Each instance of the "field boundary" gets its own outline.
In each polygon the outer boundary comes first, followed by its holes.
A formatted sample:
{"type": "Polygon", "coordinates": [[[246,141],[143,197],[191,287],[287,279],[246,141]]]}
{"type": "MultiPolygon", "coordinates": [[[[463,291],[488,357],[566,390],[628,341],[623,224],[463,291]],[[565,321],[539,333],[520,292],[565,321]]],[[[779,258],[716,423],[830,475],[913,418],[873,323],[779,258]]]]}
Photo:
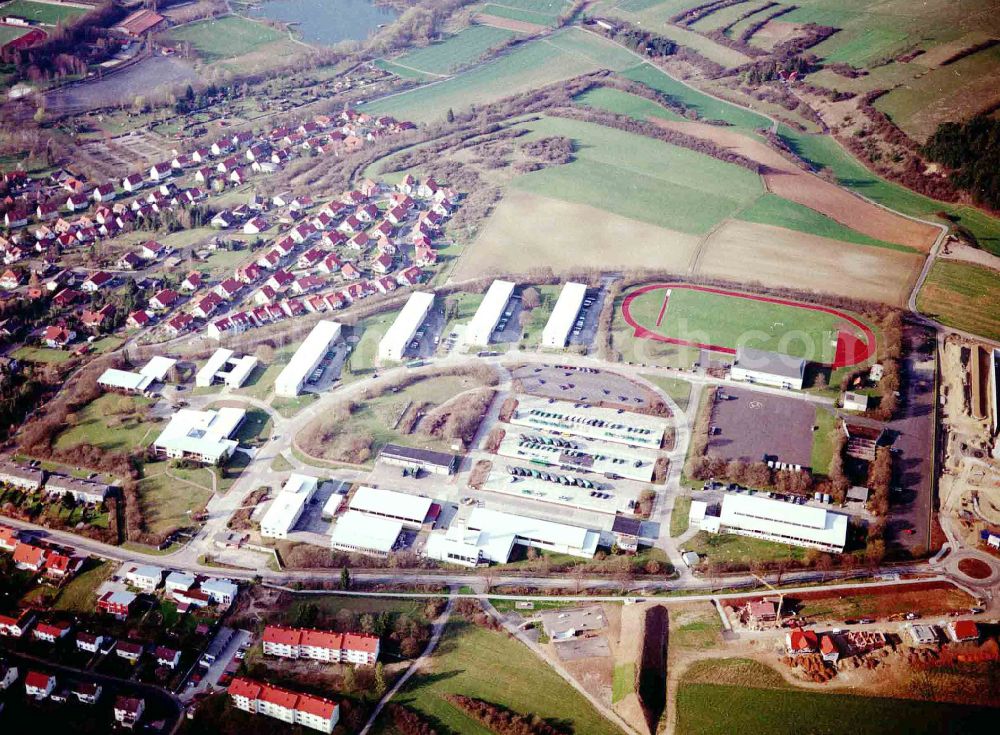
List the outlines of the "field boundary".
{"type": "Polygon", "coordinates": [[[861,363],[870,358],[876,352],[876,340],[873,330],[862,321],[838,309],[815,304],[776,297],[764,296],[719,288],[681,283],[658,282],[643,285],[629,293],[624,299],[620,307],[621,314],[626,323],[633,329],[635,337],[728,354],[736,355],[735,348],[670,337],[653,331],[641,325],[631,314],[631,303],[639,296],[657,290],[667,290],[656,325],[659,327],[667,308],[670,292],[673,288],[690,290],[804,309],[828,314],[844,320],[860,330],[864,337],[864,353],[860,356],[852,354],[848,363],[847,352],[840,349],[840,339],[832,367],[838,368],[861,363]]]}

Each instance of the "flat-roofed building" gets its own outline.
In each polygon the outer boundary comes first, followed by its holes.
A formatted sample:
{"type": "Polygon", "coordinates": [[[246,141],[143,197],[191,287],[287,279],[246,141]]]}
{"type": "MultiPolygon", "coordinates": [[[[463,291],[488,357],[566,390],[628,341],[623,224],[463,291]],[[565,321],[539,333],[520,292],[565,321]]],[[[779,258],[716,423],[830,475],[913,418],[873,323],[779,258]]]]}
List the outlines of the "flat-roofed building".
{"type": "Polygon", "coordinates": [[[171,370],[177,363],[176,359],[163,356],[154,356],[139,370],[140,374],[150,377],[155,381],[160,382],[165,382],[171,370]]]}
{"type": "Polygon", "coordinates": [[[135,372],[109,368],[98,377],[97,383],[102,389],[127,393],[142,394],[151,386],[154,381],[152,377],[135,372]]]}
{"type": "Polygon", "coordinates": [[[401,361],[408,346],[423,323],[434,304],[435,297],[433,293],[421,292],[413,292],[405,305],[380,341],[378,348],[378,356],[381,361],[401,361]]]}
{"type": "Polygon", "coordinates": [[[445,532],[432,533],[428,538],[424,553],[429,557],[451,563],[468,566],[491,563],[507,564],[515,544],[592,559],[600,543],[600,531],[483,508],[475,508],[463,526],[456,522],[445,532]]]}
{"type": "Polygon", "coordinates": [[[420,496],[374,487],[362,486],[356,491],[349,504],[350,510],[398,521],[411,526],[421,526],[428,517],[433,503],[430,499],[420,496]]]}
{"type": "Polygon", "coordinates": [[[239,388],[244,384],[258,363],[258,359],[251,355],[236,357],[232,349],[218,348],[198,372],[195,381],[197,387],[209,387],[217,382],[221,382],[231,388],[239,388]]]}
{"type": "Polygon", "coordinates": [[[486,346],[490,343],[493,332],[504,313],[513,293],[515,286],[513,282],[501,280],[495,280],[491,285],[466,329],[465,340],[468,345],[486,346]]]}
{"type": "Polygon", "coordinates": [[[737,348],[736,358],[732,366],[730,375],[733,380],[788,389],[801,390],[803,385],[806,360],[774,352],[770,352],[746,347],[737,348]]]}
{"type": "Polygon", "coordinates": [[[458,464],[459,456],[448,453],[403,446],[394,444],[385,444],[379,453],[379,460],[388,464],[415,470],[420,469],[436,474],[453,474],[458,464]]]}
{"type": "Polygon", "coordinates": [[[564,285],[554,308],[542,332],[542,347],[561,349],[565,347],[586,295],[587,288],[585,284],[569,282],[564,285]]]}
{"type": "Polygon", "coordinates": [[[10,461],[0,461],[0,483],[30,491],[36,491],[41,487],[44,480],[44,471],[10,461]]]}
{"type": "Polygon", "coordinates": [[[282,490],[275,498],[262,519],[260,526],[261,535],[268,538],[286,538],[300,518],[307,504],[315,494],[318,484],[317,478],[311,476],[294,473],[289,476],[282,490]]]}
{"type": "Polygon", "coordinates": [[[394,550],[403,528],[402,522],[373,516],[358,511],[350,510],[335,523],[331,536],[331,547],[338,550],[375,556],[386,556],[394,550]]]}
{"type": "Polygon", "coordinates": [[[792,545],[818,549],[833,553],[842,553],[846,543],[848,520],[847,515],[830,512],[823,508],[793,504],[758,496],[728,493],[723,499],[719,521],[719,532],[743,535],[792,545]]]}
{"type": "Polygon", "coordinates": [[[98,504],[104,501],[111,491],[111,487],[107,484],[60,474],[51,474],[48,479],[45,488],[47,494],[51,496],[63,496],[69,493],[77,502],[98,504]]]}
{"type": "Polygon", "coordinates": [[[275,394],[282,397],[297,397],[312,373],[319,365],[329,350],[340,338],[342,325],[338,322],[324,320],[317,323],[275,380],[275,394]]]}
{"type": "Polygon", "coordinates": [[[170,458],[185,458],[208,464],[217,465],[225,462],[232,454],[238,446],[238,441],[231,438],[239,428],[245,418],[246,410],[237,408],[226,407],[215,410],[200,411],[192,409],[181,409],[173,416],[165,429],[153,443],[153,450],[162,456],[170,458]]]}

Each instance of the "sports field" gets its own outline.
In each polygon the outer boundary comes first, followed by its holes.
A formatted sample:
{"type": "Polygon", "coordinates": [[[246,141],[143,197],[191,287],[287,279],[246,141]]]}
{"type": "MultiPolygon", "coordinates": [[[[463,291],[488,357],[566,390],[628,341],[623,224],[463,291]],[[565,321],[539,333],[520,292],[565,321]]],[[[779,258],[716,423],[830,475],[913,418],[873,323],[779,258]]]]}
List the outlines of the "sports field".
{"type": "Polygon", "coordinates": [[[502,45],[518,35],[509,30],[482,25],[473,25],[442,41],[392,59],[391,64],[433,75],[447,75],[478,60],[490,51],[502,45]]]}
{"type": "Polygon", "coordinates": [[[14,26],[0,25],[0,47],[24,35],[31,30],[28,28],[14,26]]]}
{"type": "Polygon", "coordinates": [[[264,24],[251,21],[235,15],[231,15],[212,20],[206,20],[186,25],[170,31],[170,36],[176,40],[189,42],[201,58],[209,63],[244,55],[254,51],[259,51],[261,46],[288,39],[287,35],[264,24]]]}
{"type": "Polygon", "coordinates": [[[86,7],[43,2],[36,2],[32,0],[13,0],[7,4],[0,6],[0,16],[12,16],[34,21],[41,24],[52,26],[87,13],[91,8],[86,7]]]}
{"type": "Polygon", "coordinates": [[[427,122],[445,117],[448,109],[461,110],[475,104],[487,104],[506,97],[604,68],[621,70],[635,64],[635,58],[630,53],[599,37],[576,28],[571,28],[557,32],[546,38],[527,43],[495,60],[443,81],[431,84],[362,106],[364,111],[374,114],[386,114],[421,122],[427,122]]]}
{"type": "Polygon", "coordinates": [[[676,284],[649,284],[631,291],[621,305],[621,317],[634,329],[637,337],[733,354],[740,345],[781,353],[836,367],[864,362],[875,350],[875,337],[870,328],[855,317],[841,311],[816,305],[699,286],[676,284]]]}

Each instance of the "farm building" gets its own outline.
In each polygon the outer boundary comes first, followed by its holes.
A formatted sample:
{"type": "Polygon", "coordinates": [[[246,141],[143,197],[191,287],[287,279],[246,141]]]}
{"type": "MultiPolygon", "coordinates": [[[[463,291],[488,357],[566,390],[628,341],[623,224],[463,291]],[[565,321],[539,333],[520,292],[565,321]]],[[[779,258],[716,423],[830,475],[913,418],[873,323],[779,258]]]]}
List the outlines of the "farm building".
{"type": "Polygon", "coordinates": [[[736,358],[731,369],[731,376],[733,380],[788,389],[801,390],[803,385],[806,361],[800,358],[794,358],[783,354],[742,347],[737,349],[736,358]]]}
{"type": "Polygon", "coordinates": [[[376,556],[385,556],[394,550],[404,525],[399,521],[372,516],[350,509],[336,522],[331,535],[331,547],[338,550],[376,556]]]}
{"type": "Polygon", "coordinates": [[[457,466],[459,457],[448,453],[420,449],[393,444],[385,444],[380,452],[379,459],[387,464],[414,470],[423,470],[435,474],[453,474],[457,466]]]}
{"type": "Polygon", "coordinates": [[[122,33],[133,38],[139,38],[161,26],[165,20],[163,16],[149,9],[142,9],[130,14],[116,26],[112,29],[118,32],[122,33]]]}
{"type": "Polygon", "coordinates": [[[289,476],[281,491],[274,500],[261,521],[260,528],[261,535],[268,538],[287,538],[288,534],[299,520],[306,505],[313,498],[318,486],[318,479],[311,476],[294,473],[289,476]]]}
{"type": "MultiPolygon", "coordinates": [[[[718,533],[731,533],[835,553],[842,553],[846,543],[848,517],[843,514],[832,513],[823,508],[795,505],[763,497],[728,493],[723,499],[718,524],[718,533]]],[[[703,530],[710,530],[705,522],[707,515],[700,525],[703,530]]]]}
{"type": "Polygon", "coordinates": [[[233,350],[218,348],[196,375],[195,384],[199,387],[208,387],[217,382],[221,382],[234,389],[242,386],[259,363],[255,356],[248,355],[241,357],[235,357],[233,350]]]}
{"type": "Polygon", "coordinates": [[[397,521],[410,526],[421,526],[430,514],[433,503],[429,498],[374,487],[362,486],[355,493],[349,504],[350,510],[397,521]]]}
{"type": "Polygon", "coordinates": [[[380,341],[378,348],[378,356],[381,361],[401,361],[407,347],[426,318],[434,303],[434,294],[425,292],[413,292],[405,305],[380,341]]]}
{"type": "Polygon", "coordinates": [[[225,407],[217,410],[198,411],[193,409],[182,409],[175,414],[165,429],[154,442],[152,447],[158,454],[171,458],[187,458],[207,464],[217,465],[228,459],[239,444],[232,438],[244,420],[246,413],[243,409],[225,407]]]}
{"type": "Polygon", "coordinates": [[[564,285],[554,308],[543,330],[542,337],[542,347],[561,349],[565,347],[586,295],[587,287],[582,283],[568,282],[564,285]]]}
{"type": "Polygon", "coordinates": [[[465,341],[470,345],[487,346],[490,342],[493,332],[504,313],[513,293],[515,286],[513,282],[501,280],[495,280],[491,285],[472,319],[467,326],[465,341]]]}
{"type": "Polygon", "coordinates": [[[328,351],[339,340],[342,324],[325,320],[317,323],[278,376],[275,382],[275,394],[282,397],[294,397],[298,396],[309,377],[324,358],[328,351]]]}

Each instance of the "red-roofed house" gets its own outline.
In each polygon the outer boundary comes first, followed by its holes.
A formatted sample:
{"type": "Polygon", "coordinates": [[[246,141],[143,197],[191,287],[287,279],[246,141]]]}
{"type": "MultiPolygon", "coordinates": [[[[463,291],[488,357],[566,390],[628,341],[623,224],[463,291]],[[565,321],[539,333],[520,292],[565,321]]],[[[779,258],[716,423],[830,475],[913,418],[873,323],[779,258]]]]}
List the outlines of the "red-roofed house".
{"type": "Polygon", "coordinates": [[[196,316],[202,318],[206,318],[212,314],[222,303],[222,299],[216,293],[212,292],[203,297],[197,304],[191,312],[196,316]]]}
{"type": "Polygon", "coordinates": [[[25,679],[25,691],[27,696],[40,701],[46,699],[52,692],[56,685],[56,676],[36,671],[29,671],[25,679]]]}
{"type": "Polygon", "coordinates": [[[35,572],[41,571],[44,567],[48,553],[46,549],[26,543],[20,541],[14,550],[13,555],[13,561],[18,569],[27,570],[35,572]]]}
{"type": "Polygon", "coordinates": [[[840,653],[838,647],[831,637],[827,635],[823,635],[820,641],[820,652],[824,660],[835,664],[839,658],[840,653]]]}
{"type": "Polygon", "coordinates": [[[786,634],[786,648],[789,654],[796,655],[810,653],[814,653],[818,650],[819,642],[815,632],[808,630],[795,629],[786,634]]]}
{"type": "Polygon", "coordinates": [[[946,627],[949,636],[953,641],[958,642],[978,641],[979,637],[978,625],[973,620],[956,620],[948,623],[946,627]]]}
{"type": "Polygon", "coordinates": [[[297,724],[326,733],[331,733],[339,720],[339,705],[329,700],[305,694],[300,694],[267,684],[259,683],[248,679],[236,678],[230,684],[227,691],[235,707],[249,713],[266,715],[291,724],[297,724]]]}
{"type": "Polygon", "coordinates": [[[65,637],[70,633],[72,626],[69,622],[62,622],[54,624],[44,623],[39,623],[35,628],[33,632],[33,638],[44,642],[53,643],[65,637]]]}
{"type": "Polygon", "coordinates": [[[36,617],[34,612],[30,610],[22,610],[16,616],[0,615],[0,635],[19,638],[26,634],[34,622],[36,617]]]}
{"type": "Polygon", "coordinates": [[[168,288],[162,290],[156,294],[150,299],[149,304],[152,308],[159,310],[166,310],[180,299],[178,292],[168,288]]]}
{"type": "Polygon", "coordinates": [[[76,332],[61,326],[52,325],[45,328],[42,334],[42,342],[47,346],[51,348],[60,348],[64,347],[76,338],[76,332]]]}
{"type": "Polygon", "coordinates": [[[45,572],[46,576],[55,579],[62,579],[70,577],[76,573],[82,566],[83,562],[82,558],[56,552],[52,552],[48,557],[46,563],[45,572]]]}

